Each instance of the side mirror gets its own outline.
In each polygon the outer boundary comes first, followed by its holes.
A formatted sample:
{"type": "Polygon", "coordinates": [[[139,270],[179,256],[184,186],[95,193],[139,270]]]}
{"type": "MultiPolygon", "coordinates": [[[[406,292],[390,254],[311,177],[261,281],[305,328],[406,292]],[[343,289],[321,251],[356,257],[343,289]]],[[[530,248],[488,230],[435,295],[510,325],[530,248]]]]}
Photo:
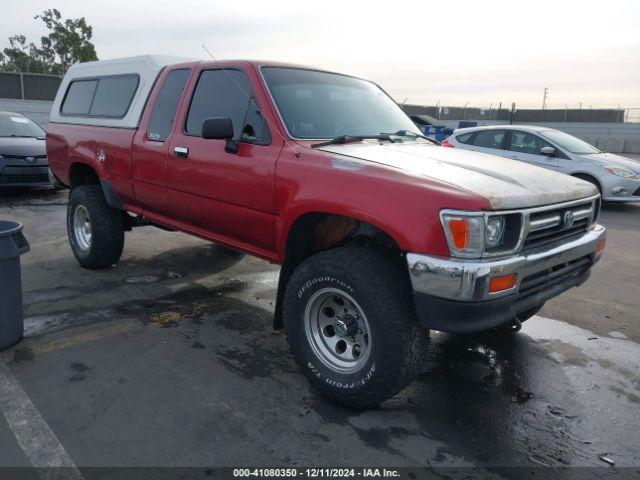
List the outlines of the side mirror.
{"type": "Polygon", "coordinates": [[[214,117],[212,118],[207,118],[203,120],[202,129],[202,137],[206,139],[228,139],[233,138],[233,125],[231,119],[228,117],[214,117]]]}
{"type": "Polygon", "coordinates": [[[556,151],[554,147],[546,146],[541,148],[540,152],[542,155],[551,157],[554,156],[555,152],[556,151]]]}
{"type": "Polygon", "coordinates": [[[207,118],[203,120],[202,129],[202,137],[205,139],[217,139],[226,140],[225,149],[227,153],[238,153],[238,145],[233,139],[234,134],[232,120],[228,117],[213,117],[211,118],[207,118]]]}

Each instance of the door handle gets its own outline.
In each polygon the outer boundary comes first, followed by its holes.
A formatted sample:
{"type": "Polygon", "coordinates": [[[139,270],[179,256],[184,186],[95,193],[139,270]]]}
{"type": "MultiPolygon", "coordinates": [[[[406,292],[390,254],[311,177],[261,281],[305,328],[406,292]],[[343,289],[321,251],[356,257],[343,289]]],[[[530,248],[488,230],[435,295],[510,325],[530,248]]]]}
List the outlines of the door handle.
{"type": "Polygon", "coordinates": [[[181,158],[188,158],[189,149],[185,147],[175,146],[173,152],[174,156],[181,158]]]}

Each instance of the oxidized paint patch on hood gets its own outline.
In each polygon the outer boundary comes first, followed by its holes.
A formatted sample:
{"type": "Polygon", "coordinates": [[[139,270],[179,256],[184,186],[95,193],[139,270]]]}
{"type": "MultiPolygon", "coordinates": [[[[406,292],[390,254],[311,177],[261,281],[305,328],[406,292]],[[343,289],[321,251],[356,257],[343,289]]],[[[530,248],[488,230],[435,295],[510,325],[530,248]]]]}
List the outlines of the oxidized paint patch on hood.
{"type": "Polygon", "coordinates": [[[440,147],[422,143],[383,143],[367,142],[325,146],[321,149],[324,151],[372,162],[395,168],[416,176],[428,177],[473,192],[486,198],[495,210],[541,206],[589,197],[598,194],[597,189],[589,183],[570,176],[520,162],[496,156],[460,149],[440,147]]]}

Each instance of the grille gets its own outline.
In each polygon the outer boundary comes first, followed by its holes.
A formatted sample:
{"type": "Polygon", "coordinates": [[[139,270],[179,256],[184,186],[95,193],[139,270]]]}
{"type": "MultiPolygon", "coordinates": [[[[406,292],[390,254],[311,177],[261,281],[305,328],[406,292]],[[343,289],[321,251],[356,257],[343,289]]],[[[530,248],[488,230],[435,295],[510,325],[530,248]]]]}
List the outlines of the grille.
{"type": "Polygon", "coordinates": [[[37,183],[49,183],[49,179],[47,174],[24,174],[22,175],[4,175],[0,176],[0,183],[7,184],[37,183]]]}
{"type": "Polygon", "coordinates": [[[593,202],[587,202],[566,208],[560,208],[530,213],[528,221],[528,233],[524,241],[522,250],[526,251],[534,249],[559,241],[563,240],[567,241],[582,234],[587,230],[592,219],[594,207],[593,202]],[[568,211],[573,214],[573,223],[567,227],[564,223],[563,218],[568,211]]]}
{"type": "Polygon", "coordinates": [[[3,154],[1,158],[8,159],[24,160],[28,157],[32,157],[36,159],[39,159],[46,158],[46,155],[7,155],[3,154]]]}
{"type": "Polygon", "coordinates": [[[560,264],[524,278],[521,282],[519,292],[524,296],[534,294],[539,291],[544,290],[564,281],[569,278],[583,274],[592,265],[592,258],[588,255],[572,261],[560,264]]]}

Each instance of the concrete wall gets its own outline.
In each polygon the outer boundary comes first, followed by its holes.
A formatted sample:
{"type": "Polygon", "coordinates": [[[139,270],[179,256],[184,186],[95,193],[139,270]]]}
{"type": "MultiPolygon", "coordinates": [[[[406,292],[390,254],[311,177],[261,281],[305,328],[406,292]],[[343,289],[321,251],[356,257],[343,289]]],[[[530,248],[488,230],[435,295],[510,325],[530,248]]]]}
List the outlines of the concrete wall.
{"type": "Polygon", "coordinates": [[[544,123],[543,125],[552,128],[560,130],[582,139],[594,145],[601,150],[613,153],[640,153],[640,123],[544,123]]]}
{"type": "Polygon", "coordinates": [[[49,120],[49,115],[53,102],[49,101],[35,100],[28,100],[6,99],[0,98],[0,111],[8,111],[22,113],[28,116],[46,130],[49,120]]]}

